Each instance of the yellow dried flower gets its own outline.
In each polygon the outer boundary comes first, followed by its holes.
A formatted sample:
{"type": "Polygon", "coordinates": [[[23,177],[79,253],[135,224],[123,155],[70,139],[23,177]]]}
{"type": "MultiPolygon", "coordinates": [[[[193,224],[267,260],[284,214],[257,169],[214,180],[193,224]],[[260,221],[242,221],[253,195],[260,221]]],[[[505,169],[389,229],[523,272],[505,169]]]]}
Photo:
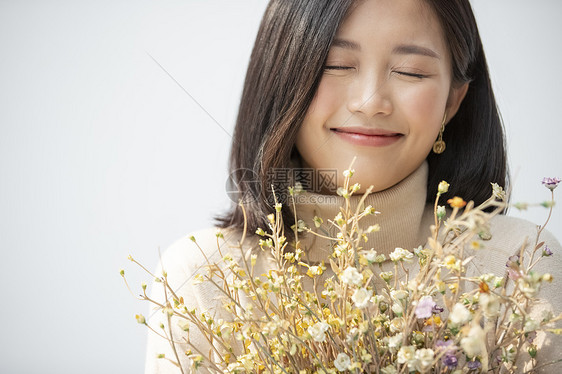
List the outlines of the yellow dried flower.
{"type": "Polygon", "coordinates": [[[205,280],[204,276],[201,274],[199,273],[194,276],[192,284],[195,285],[203,283],[205,280]]]}
{"type": "Polygon", "coordinates": [[[470,243],[470,245],[471,249],[476,250],[478,250],[482,248],[482,246],[481,242],[475,240],[470,243]]]}
{"type": "Polygon", "coordinates": [[[135,317],[138,323],[141,324],[146,324],[146,320],[144,316],[141,314],[137,314],[139,315],[135,315],[135,317]]]}
{"type": "Polygon", "coordinates": [[[467,202],[466,202],[460,197],[455,196],[454,198],[450,199],[447,200],[447,203],[453,208],[463,208],[465,205],[466,207],[467,202]]]}
{"type": "Polygon", "coordinates": [[[442,294],[444,294],[446,290],[446,284],[442,281],[438,281],[436,285],[437,291],[441,293],[442,294]]]}
{"type": "Polygon", "coordinates": [[[257,255],[256,254],[252,254],[251,257],[251,266],[254,267],[256,263],[257,259],[257,255]]]}
{"type": "Polygon", "coordinates": [[[323,221],[322,218],[315,216],[313,220],[314,223],[317,228],[318,228],[322,225],[323,221]]]}

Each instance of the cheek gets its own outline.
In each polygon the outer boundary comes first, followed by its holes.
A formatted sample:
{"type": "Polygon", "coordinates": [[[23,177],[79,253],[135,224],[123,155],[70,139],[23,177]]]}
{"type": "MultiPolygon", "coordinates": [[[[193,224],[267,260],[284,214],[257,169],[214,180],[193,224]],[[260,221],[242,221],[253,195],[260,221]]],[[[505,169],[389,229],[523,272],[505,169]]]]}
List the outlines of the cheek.
{"type": "Polygon", "coordinates": [[[447,97],[445,89],[436,85],[432,85],[428,84],[417,88],[408,92],[404,92],[401,98],[402,108],[408,117],[411,132],[423,132],[429,138],[436,136],[440,129],[442,120],[444,115],[447,97]]]}
{"type": "Polygon", "coordinates": [[[328,148],[326,145],[332,135],[328,128],[334,124],[333,121],[334,115],[341,106],[345,93],[341,86],[336,85],[330,79],[323,78],[309,107],[296,137],[296,147],[300,154],[306,166],[315,168],[324,167],[325,164],[330,164],[330,157],[333,152],[327,152],[328,148]]]}
{"type": "Polygon", "coordinates": [[[344,88],[340,85],[335,84],[327,77],[323,77],[320,83],[314,98],[311,103],[307,112],[305,121],[317,122],[318,125],[322,126],[325,121],[335,112],[341,103],[345,94],[344,88]]]}

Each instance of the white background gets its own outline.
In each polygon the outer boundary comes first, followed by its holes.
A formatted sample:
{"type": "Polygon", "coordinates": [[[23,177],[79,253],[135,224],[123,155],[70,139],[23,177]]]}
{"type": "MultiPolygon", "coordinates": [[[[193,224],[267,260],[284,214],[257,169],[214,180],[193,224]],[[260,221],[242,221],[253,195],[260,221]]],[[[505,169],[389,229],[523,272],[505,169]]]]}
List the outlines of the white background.
{"type": "MultiPolygon", "coordinates": [[[[0,275],[0,322],[0,373],[138,373],[143,371],[146,330],[134,321],[134,313],[146,313],[148,306],[129,295],[118,273],[123,266],[136,293],[141,281],[150,279],[125,259],[129,253],[152,269],[157,264],[158,252],[189,232],[211,225],[211,214],[227,206],[225,186],[228,149],[247,62],[266,1],[85,1],[0,1],[0,275]],[[193,101],[149,56],[153,56],[200,105],[193,101]]],[[[506,124],[515,201],[541,201],[549,197],[540,181],[543,176],[562,176],[561,119],[562,92],[561,1],[481,0],[473,2],[485,46],[497,97],[506,124]]],[[[562,239],[562,212],[557,208],[549,230],[562,239]]],[[[535,208],[523,214],[527,219],[540,224],[547,211],[535,208]]]]}

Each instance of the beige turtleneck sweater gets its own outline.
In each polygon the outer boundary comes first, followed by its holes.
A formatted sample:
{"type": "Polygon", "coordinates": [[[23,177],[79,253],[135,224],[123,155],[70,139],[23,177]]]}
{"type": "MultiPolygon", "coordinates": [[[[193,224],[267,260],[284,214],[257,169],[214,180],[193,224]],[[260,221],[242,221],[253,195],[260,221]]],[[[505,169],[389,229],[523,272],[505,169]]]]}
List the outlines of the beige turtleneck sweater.
{"type": "MultiPolygon", "coordinates": [[[[433,207],[425,203],[428,168],[425,162],[416,171],[396,185],[386,190],[369,195],[364,202],[364,207],[372,205],[380,214],[365,217],[361,222],[361,228],[378,223],[382,230],[368,234],[368,240],[364,245],[365,249],[373,248],[379,253],[389,254],[396,247],[411,249],[425,244],[430,233],[429,228],[433,221],[433,207]]],[[[193,276],[205,263],[205,256],[212,262],[220,259],[222,254],[231,253],[235,261],[243,262],[240,249],[236,248],[241,236],[239,231],[223,229],[224,240],[216,237],[216,227],[191,233],[173,243],[163,254],[155,274],[162,274],[162,268],[167,272],[168,282],[189,308],[193,307],[215,313],[217,318],[228,319],[221,306],[222,294],[213,285],[205,283],[192,285],[193,276]],[[189,239],[193,234],[198,244],[205,253],[204,257],[196,244],[189,239]]],[[[476,257],[468,270],[470,274],[492,273],[503,276],[508,257],[518,252],[524,242],[533,242],[537,231],[535,225],[525,220],[504,216],[496,216],[490,223],[492,238],[485,242],[485,247],[476,253],[476,257]]],[[[540,262],[536,270],[542,272],[549,272],[555,276],[553,282],[542,286],[540,298],[535,304],[534,316],[538,316],[546,309],[554,309],[555,313],[562,311],[562,294],[558,291],[562,286],[562,271],[562,247],[551,234],[545,231],[540,237],[555,254],[551,257],[540,262]]],[[[343,197],[335,195],[324,195],[306,192],[295,201],[297,214],[309,227],[319,231],[328,228],[327,221],[335,216],[345,201],[343,197]],[[316,229],[313,220],[314,216],[322,217],[325,223],[320,229],[316,229]]],[[[169,343],[149,330],[148,338],[145,374],[181,373],[168,359],[177,361],[169,343]],[[166,358],[157,358],[157,354],[164,354],[166,358]]],[[[299,238],[308,260],[312,262],[326,261],[330,252],[329,241],[311,234],[300,233],[299,238]]],[[[253,253],[259,254],[254,274],[262,274],[273,267],[271,257],[257,246],[258,237],[249,233],[243,244],[246,257],[253,253]]],[[[543,345],[539,353],[539,364],[562,358],[562,353],[557,347],[562,346],[562,340],[541,334],[535,341],[543,345]]],[[[155,311],[151,305],[146,321],[159,332],[161,323],[167,326],[167,319],[161,311],[155,311]]],[[[191,329],[190,338],[204,354],[209,354],[210,346],[195,329],[191,329]]],[[[165,298],[161,283],[152,283],[151,298],[162,302],[165,298]]],[[[178,348],[179,360],[184,368],[190,368],[189,361],[183,353],[188,346],[180,344],[178,348]]],[[[545,373],[562,373],[562,363],[557,363],[536,372],[545,373]]],[[[178,325],[175,316],[172,320],[173,337],[178,339],[185,334],[178,325]]],[[[360,201],[362,195],[354,195],[350,200],[353,210],[360,201]]],[[[385,268],[392,269],[387,262],[385,268]]],[[[332,275],[328,269],[326,276],[332,275]]]]}

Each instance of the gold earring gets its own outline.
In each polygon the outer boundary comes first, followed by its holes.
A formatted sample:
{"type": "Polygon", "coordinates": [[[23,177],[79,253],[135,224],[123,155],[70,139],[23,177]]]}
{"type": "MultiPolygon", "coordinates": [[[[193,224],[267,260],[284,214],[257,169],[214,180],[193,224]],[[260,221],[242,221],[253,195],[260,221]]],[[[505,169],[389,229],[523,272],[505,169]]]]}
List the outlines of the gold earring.
{"type": "Polygon", "coordinates": [[[443,134],[445,127],[445,125],[447,114],[445,113],[441,126],[440,132],[439,133],[438,140],[436,140],[433,146],[433,152],[437,154],[441,154],[445,151],[446,147],[446,145],[444,141],[443,140],[443,134]]]}

